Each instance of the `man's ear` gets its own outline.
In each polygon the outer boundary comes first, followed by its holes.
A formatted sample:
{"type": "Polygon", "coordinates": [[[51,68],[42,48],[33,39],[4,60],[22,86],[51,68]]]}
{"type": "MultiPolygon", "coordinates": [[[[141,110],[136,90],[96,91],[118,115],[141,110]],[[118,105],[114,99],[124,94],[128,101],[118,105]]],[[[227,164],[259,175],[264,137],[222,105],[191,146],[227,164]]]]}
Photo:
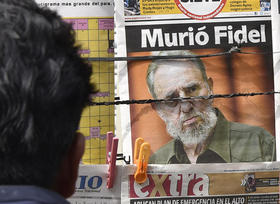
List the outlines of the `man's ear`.
{"type": "Polygon", "coordinates": [[[210,76],[207,80],[207,82],[209,86],[209,87],[211,90],[212,92],[213,88],[213,80],[210,76]]]}
{"type": "Polygon", "coordinates": [[[56,182],[54,188],[54,190],[66,198],[70,197],[74,192],[75,190],[75,186],[78,175],[78,173],[80,161],[84,153],[85,144],[85,140],[84,136],[80,133],[77,133],[73,142],[69,150],[65,156],[63,160],[59,171],[57,177],[56,182]]]}
{"type": "Polygon", "coordinates": [[[151,103],[152,109],[156,111],[157,111],[157,104],[155,103],[151,103]]]}

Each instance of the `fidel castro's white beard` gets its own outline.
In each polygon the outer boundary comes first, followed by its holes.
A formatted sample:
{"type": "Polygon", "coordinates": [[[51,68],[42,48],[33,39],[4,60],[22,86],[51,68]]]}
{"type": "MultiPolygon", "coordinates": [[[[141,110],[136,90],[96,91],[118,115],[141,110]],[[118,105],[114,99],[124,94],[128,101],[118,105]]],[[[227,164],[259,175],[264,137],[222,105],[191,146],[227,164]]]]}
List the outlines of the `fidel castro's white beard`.
{"type": "Polygon", "coordinates": [[[197,144],[198,144],[206,140],[215,126],[217,121],[217,116],[215,112],[215,109],[211,106],[210,106],[202,113],[200,112],[195,110],[193,111],[187,115],[186,114],[182,114],[182,115],[177,123],[178,127],[173,124],[173,122],[168,119],[164,114],[159,111],[159,114],[161,118],[165,121],[166,127],[167,132],[175,139],[178,139],[182,141],[184,145],[197,144]],[[203,121],[199,123],[189,125],[191,126],[185,128],[182,128],[185,120],[191,117],[192,116],[199,116],[203,121]]]}

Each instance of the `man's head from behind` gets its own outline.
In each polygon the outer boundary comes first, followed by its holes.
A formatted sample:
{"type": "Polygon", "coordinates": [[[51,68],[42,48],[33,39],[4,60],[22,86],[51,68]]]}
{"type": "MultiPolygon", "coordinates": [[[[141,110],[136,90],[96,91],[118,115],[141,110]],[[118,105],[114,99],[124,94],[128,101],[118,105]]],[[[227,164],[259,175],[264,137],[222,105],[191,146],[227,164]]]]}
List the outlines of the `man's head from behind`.
{"type": "MultiPolygon", "coordinates": [[[[75,42],[71,25],[66,24],[56,13],[46,9],[40,9],[32,0],[0,0],[0,121],[0,185],[37,185],[43,187],[55,189],[65,196],[69,196],[71,192],[65,186],[65,193],[58,188],[57,183],[65,182],[70,174],[75,177],[76,171],[69,169],[61,178],[58,172],[62,169],[69,168],[72,164],[77,165],[83,153],[83,136],[76,134],[82,110],[87,104],[92,87],[89,81],[91,70],[90,66],[78,55],[78,47],[74,46],[75,42]],[[67,160],[69,155],[77,160],[67,160]]],[[[72,186],[75,179],[70,182],[72,186]]]]}
{"type": "MultiPolygon", "coordinates": [[[[152,96],[157,99],[188,98],[186,97],[206,96],[212,94],[212,79],[207,77],[203,63],[199,58],[188,58],[184,59],[168,59],[154,60],[149,66],[147,73],[147,85],[152,96]]],[[[217,118],[213,109],[211,100],[200,100],[196,99],[182,102],[177,101],[152,104],[153,106],[160,116],[165,122],[168,133],[174,138],[181,139],[184,144],[197,144],[205,140],[215,125],[217,118]]],[[[174,55],[193,56],[195,55],[188,51],[165,51],[160,53],[160,56],[170,56],[174,55]]]]}

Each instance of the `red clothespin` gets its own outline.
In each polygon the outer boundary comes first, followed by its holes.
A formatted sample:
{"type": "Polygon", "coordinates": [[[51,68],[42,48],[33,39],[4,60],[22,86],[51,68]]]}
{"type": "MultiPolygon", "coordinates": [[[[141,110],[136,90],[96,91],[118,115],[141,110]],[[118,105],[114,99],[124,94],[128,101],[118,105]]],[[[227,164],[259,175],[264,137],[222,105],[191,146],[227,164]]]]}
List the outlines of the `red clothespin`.
{"type": "Polygon", "coordinates": [[[106,163],[109,164],[107,179],[107,188],[112,188],[115,176],[116,166],[116,161],[118,142],[118,138],[112,138],[114,137],[113,132],[108,132],[107,135],[107,143],[106,148],[107,154],[106,159],[106,163]]]}
{"type": "Polygon", "coordinates": [[[145,182],[147,178],[147,171],[148,163],[150,155],[150,144],[146,142],[145,143],[143,138],[137,138],[135,142],[134,153],[134,162],[137,166],[137,169],[134,175],[134,178],[136,182],[140,184],[145,182]]]}

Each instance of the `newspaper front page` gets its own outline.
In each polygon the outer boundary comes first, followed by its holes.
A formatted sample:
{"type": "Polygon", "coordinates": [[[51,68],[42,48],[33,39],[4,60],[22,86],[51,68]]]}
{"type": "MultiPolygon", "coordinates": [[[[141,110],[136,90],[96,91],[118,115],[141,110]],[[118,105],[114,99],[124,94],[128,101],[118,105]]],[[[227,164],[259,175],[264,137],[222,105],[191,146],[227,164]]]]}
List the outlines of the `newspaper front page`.
{"type": "Polygon", "coordinates": [[[125,169],[122,179],[122,204],[129,204],[259,204],[279,204],[279,162],[271,163],[253,163],[231,164],[202,164],[188,165],[182,164],[178,165],[150,165],[148,169],[148,177],[145,183],[139,184],[135,182],[133,174],[135,167],[131,166],[125,169]]]}
{"type": "MultiPolygon", "coordinates": [[[[114,12],[114,0],[90,0],[86,1],[66,0],[58,0],[54,1],[50,0],[35,0],[42,7],[47,7],[58,12],[62,16],[64,20],[72,25],[75,32],[76,41],[80,48],[80,53],[82,57],[87,58],[110,57],[114,57],[114,22],[113,18],[114,12]]],[[[83,158],[83,164],[106,164],[106,133],[110,131],[114,132],[115,128],[115,124],[114,120],[115,114],[114,106],[88,106],[83,112],[78,130],[86,137],[86,149],[83,158]]],[[[92,100],[96,102],[105,101],[114,101],[114,95],[115,86],[114,79],[114,62],[95,61],[91,61],[93,74],[91,80],[96,86],[99,91],[94,95],[92,95],[92,100]]]]}
{"type": "Polygon", "coordinates": [[[116,168],[114,184],[112,188],[108,189],[107,186],[108,165],[81,165],[79,168],[79,173],[78,178],[76,182],[76,186],[75,193],[67,200],[72,204],[121,204],[121,187],[122,165],[116,168]]]}
{"type": "Polygon", "coordinates": [[[173,0],[159,1],[155,0],[123,1],[115,1],[115,13],[117,56],[137,57],[142,56],[151,57],[156,56],[162,59],[142,60],[133,60],[117,63],[119,91],[120,100],[142,100],[149,99],[166,101],[158,103],[131,104],[127,106],[120,107],[121,129],[121,134],[124,138],[124,154],[132,155],[135,138],[141,137],[150,144],[152,153],[150,163],[158,164],[256,162],[275,161],[275,129],[274,94],[274,78],[272,52],[271,7],[269,1],[258,0],[248,1],[211,1],[173,0]],[[194,100],[178,101],[170,101],[170,99],[194,97],[194,100]],[[189,57],[184,59],[173,59],[177,55],[189,57]],[[207,100],[199,98],[201,96],[211,96],[207,100]]]}

